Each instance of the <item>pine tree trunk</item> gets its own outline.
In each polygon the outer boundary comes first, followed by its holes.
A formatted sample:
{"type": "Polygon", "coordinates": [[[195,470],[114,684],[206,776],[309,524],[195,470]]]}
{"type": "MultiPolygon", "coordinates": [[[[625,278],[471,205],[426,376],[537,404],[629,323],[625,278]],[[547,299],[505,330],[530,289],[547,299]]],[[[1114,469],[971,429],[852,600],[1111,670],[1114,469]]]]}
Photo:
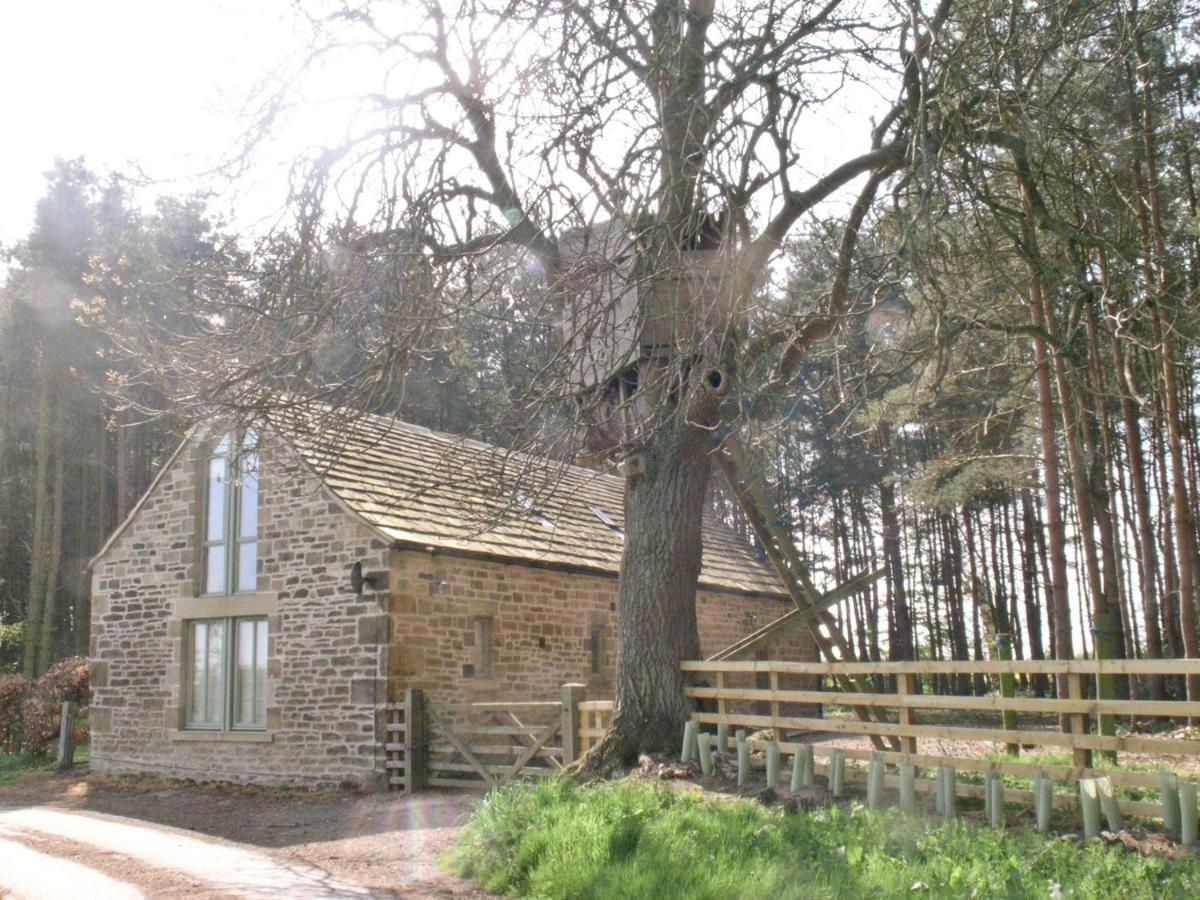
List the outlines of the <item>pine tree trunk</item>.
{"type": "MultiPolygon", "coordinates": [[[[1041,454],[1049,564],[1049,582],[1053,601],[1050,611],[1053,622],[1054,656],[1059,659],[1072,659],[1074,654],[1068,595],[1065,524],[1062,509],[1059,463],[1056,439],[1055,403],[1051,385],[1051,374],[1046,341],[1036,333],[1031,340],[1034,352],[1041,454]]],[[[1031,266],[1028,305],[1034,326],[1044,330],[1046,326],[1046,314],[1040,272],[1031,266]]],[[[1066,676],[1060,676],[1056,682],[1059,697],[1067,696],[1066,676]]],[[[1070,727],[1064,716],[1063,726],[1070,727]]]]}
{"type": "Polygon", "coordinates": [[[891,467],[888,459],[889,449],[884,446],[885,468],[879,484],[880,512],[885,562],[888,568],[889,610],[893,619],[893,633],[889,649],[889,658],[894,661],[915,660],[915,647],[912,617],[906,590],[903,561],[900,550],[900,525],[896,508],[895,487],[891,480],[891,467]]]}
{"type": "Polygon", "coordinates": [[[53,507],[46,581],[45,601],[43,607],[38,650],[38,670],[43,671],[55,662],[55,627],[57,623],[60,573],[62,554],[63,512],[64,502],[64,462],[62,426],[61,418],[56,416],[54,445],[55,465],[53,488],[53,507]]]}
{"type": "Polygon", "coordinates": [[[50,424],[51,390],[50,362],[42,356],[40,372],[38,402],[36,417],[34,511],[30,558],[30,566],[23,646],[22,670],[25,677],[32,678],[40,674],[38,667],[38,653],[47,579],[47,569],[49,558],[49,502],[48,481],[51,443],[50,424]]]}
{"type": "MultiPolygon", "coordinates": [[[[1037,528],[1032,499],[1027,488],[1021,491],[1022,523],[1021,555],[1027,629],[1029,634],[1030,658],[1034,660],[1045,659],[1045,653],[1042,639],[1041,614],[1037,580],[1038,566],[1037,528]]],[[[1038,674],[1031,679],[1035,696],[1042,697],[1047,695],[1046,675],[1038,674]]]]}

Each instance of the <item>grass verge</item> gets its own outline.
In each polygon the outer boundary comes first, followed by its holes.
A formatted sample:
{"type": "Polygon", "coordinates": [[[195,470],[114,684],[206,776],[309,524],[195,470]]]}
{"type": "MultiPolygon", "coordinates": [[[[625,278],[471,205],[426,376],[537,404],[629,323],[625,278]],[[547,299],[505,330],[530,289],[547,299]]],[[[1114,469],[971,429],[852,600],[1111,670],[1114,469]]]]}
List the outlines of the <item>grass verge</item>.
{"type": "Polygon", "coordinates": [[[18,754],[14,755],[0,754],[0,788],[13,784],[29,772],[47,769],[54,762],[44,754],[18,754]]]}
{"type": "Polygon", "coordinates": [[[1049,841],[1028,830],[1000,832],[956,821],[944,822],[890,811],[874,812],[856,806],[790,814],[749,801],[722,801],[652,783],[622,782],[579,787],[568,781],[547,780],[535,785],[511,785],[490,794],[478,807],[446,860],[451,869],[495,892],[538,898],[793,898],[977,897],[982,898],[1179,898],[1200,896],[1200,865],[1193,859],[1147,858],[1092,842],[1049,841]]]}
{"type": "MultiPolygon", "coordinates": [[[[12,785],[30,773],[50,771],[55,768],[55,759],[51,754],[0,754],[0,788],[12,785]]],[[[89,748],[87,744],[76,745],[73,760],[75,765],[87,764],[89,757],[89,748]]]]}

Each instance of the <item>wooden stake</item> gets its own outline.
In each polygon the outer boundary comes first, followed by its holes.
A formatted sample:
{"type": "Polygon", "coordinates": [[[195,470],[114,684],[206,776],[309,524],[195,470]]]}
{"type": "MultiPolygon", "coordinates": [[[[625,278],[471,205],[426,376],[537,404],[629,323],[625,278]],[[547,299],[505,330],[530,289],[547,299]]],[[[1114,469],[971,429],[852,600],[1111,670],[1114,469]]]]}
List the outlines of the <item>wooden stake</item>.
{"type": "Polygon", "coordinates": [[[586,685],[581,683],[568,683],[561,686],[561,736],[563,743],[563,754],[562,761],[564,766],[569,765],[582,755],[583,749],[578,733],[580,729],[580,718],[579,705],[586,697],[586,685]]]}
{"type": "MultiPolygon", "coordinates": [[[[1007,634],[997,634],[994,639],[999,660],[1012,661],[1012,650],[1011,637],[1007,634]]],[[[1011,699],[1015,697],[1015,677],[1011,672],[1000,674],[1000,696],[1011,699]]],[[[1017,731],[1017,713],[1012,710],[1005,710],[1002,714],[1003,726],[1005,730],[1017,731]]],[[[1020,750],[1020,744],[1010,743],[1006,745],[1006,753],[1013,756],[1019,756],[1020,750]]]]}
{"type": "Polygon", "coordinates": [[[427,731],[427,714],[424,694],[422,690],[408,687],[405,691],[405,722],[404,743],[405,765],[405,793],[411,794],[423,790],[428,782],[429,762],[427,731]]]}
{"type": "Polygon", "coordinates": [[[74,732],[76,712],[76,704],[72,701],[64,701],[61,706],[60,729],[57,764],[59,770],[69,769],[73,764],[75,746],[74,741],[74,732]]]}
{"type": "MultiPolygon", "coordinates": [[[[1070,672],[1067,676],[1069,700],[1083,700],[1085,696],[1083,675],[1070,672]]],[[[1087,714],[1070,714],[1071,732],[1076,735],[1087,735],[1089,731],[1089,722],[1087,714]]],[[[1092,764],[1092,750],[1075,746],[1073,750],[1073,764],[1080,768],[1090,768],[1092,764]]]]}
{"type": "MultiPolygon", "coordinates": [[[[1098,612],[1093,616],[1094,626],[1092,630],[1095,659],[1111,659],[1116,657],[1116,633],[1112,625],[1111,618],[1107,612],[1098,612]]],[[[1116,676],[1111,674],[1096,674],[1096,696],[1099,701],[1117,698],[1116,676]]],[[[1110,713],[1103,713],[1097,716],[1097,733],[1106,736],[1116,736],[1116,717],[1110,713]]],[[[1115,752],[1099,751],[1101,756],[1114,764],[1118,760],[1115,752]]]]}

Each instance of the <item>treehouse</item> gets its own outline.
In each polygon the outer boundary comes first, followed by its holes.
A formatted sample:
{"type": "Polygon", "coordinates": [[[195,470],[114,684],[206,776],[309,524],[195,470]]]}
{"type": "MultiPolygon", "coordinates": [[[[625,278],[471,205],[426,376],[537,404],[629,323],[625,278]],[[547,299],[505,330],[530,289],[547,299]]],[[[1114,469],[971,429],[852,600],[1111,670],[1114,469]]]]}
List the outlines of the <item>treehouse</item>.
{"type": "Polygon", "coordinates": [[[565,296],[561,335],[572,362],[571,382],[577,392],[588,392],[600,386],[615,388],[635,382],[627,374],[643,360],[683,356],[701,357],[732,328],[734,308],[730,271],[730,250],[722,244],[719,220],[709,217],[684,240],[681,249],[660,250],[652,240],[610,222],[567,235],[561,241],[565,272],[562,285],[565,296]]]}

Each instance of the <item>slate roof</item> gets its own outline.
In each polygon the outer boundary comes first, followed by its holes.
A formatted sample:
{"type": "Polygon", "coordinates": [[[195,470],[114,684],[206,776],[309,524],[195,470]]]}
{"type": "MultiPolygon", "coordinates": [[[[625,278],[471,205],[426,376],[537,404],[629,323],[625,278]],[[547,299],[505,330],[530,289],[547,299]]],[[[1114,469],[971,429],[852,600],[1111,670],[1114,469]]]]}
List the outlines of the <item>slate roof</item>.
{"type": "MultiPolygon", "coordinates": [[[[272,422],[278,432],[319,474],[348,507],[384,535],[404,544],[482,555],[512,561],[617,574],[622,551],[623,478],[539,458],[380,416],[364,416],[339,428],[336,438],[321,438],[327,428],[272,422]]],[[[750,545],[713,516],[707,516],[703,529],[704,553],[700,582],[703,587],[787,597],[771,566],[758,558],[750,545]]]]}

